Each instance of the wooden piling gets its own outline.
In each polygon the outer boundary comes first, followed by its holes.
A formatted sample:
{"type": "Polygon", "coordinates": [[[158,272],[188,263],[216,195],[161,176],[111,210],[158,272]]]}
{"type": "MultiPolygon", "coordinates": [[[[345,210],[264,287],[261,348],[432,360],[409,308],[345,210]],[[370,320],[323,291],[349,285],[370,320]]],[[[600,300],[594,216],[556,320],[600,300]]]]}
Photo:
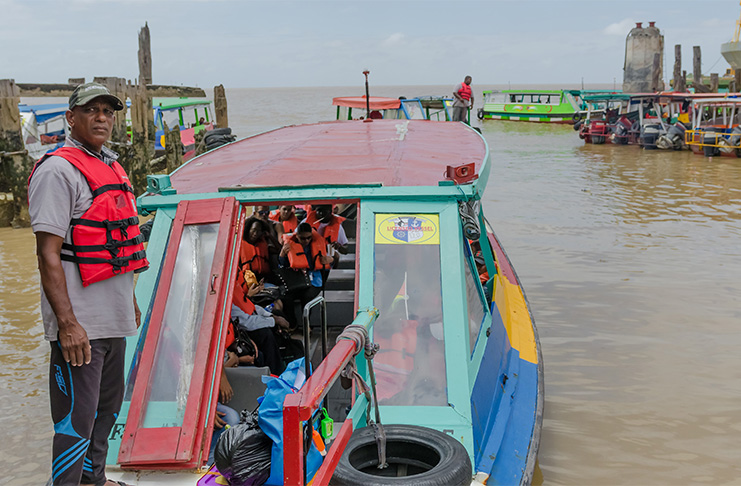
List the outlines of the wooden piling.
{"type": "Polygon", "coordinates": [[[735,69],[734,72],[734,86],[732,90],[729,91],[736,92],[736,93],[740,91],[741,89],[741,69],[735,69]]]}
{"type": "Polygon", "coordinates": [[[225,94],[224,85],[219,85],[214,87],[214,104],[217,128],[225,128],[229,126],[228,120],[227,101],[225,94]]]}
{"type": "Polygon", "coordinates": [[[719,81],[719,77],[718,73],[711,73],[710,76],[710,86],[709,88],[710,92],[717,93],[718,91],[719,81]]]}
{"type": "Polygon", "coordinates": [[[701,50],[700,46],[693,46],[693,83],[692,83],[696,93],[705,93],[709,92],[709,88],[703,84],[702,76],[701,61],[701,50]]]}
{"type": "Polygon", "coordinates": [[[13,218],[12,223],[13,227],[28,227],[30,223],[27,201],[27,181],[34,162],[28,155],[23,142],[18,105],[20,101],[20,91],[13,79],[2,79],[0,83],[0,192],[12,192],[13,218]]]}
{"type": "Polygon", "coordinates": [[[176,125],[171,131],[167,126],[164,122],[165,142],[165,156],[166,172],[169,174],[182,165],[183,161],[182,157],[183,153],[183,148],[180,133],[180,127],[176,125]]]}
{"type": "Polygon", "coordinates": [[[115,149],[119,152],[119,161],[125,169],[134,188],[135,194],[142,194],[146,188],[146,175],[150,173],[149,162],[153,154],[153,143],[150,139],[150,125],[149,121],[152,117],[151,101],[147,95],[146,86],[138,83],[128,83],[127,87],[128,97],[131,101],[131,143],[115,145],[115,149]]]}
{"type": "Polygon", "coordinates": [[[139,84],[143,84],[145,85],[152,84],[152,66],[151,51],[150,32],[147,24],[145,21],[145,26],[140,30],[138,38],[139,46],[138,54],[139,72],[139,84]]]}
{"type": "Polygon", "coordinates": [[[673,74],[673,87],[674,91],[679,92],[684,92],[685,88],[682,81],[681,56],[681,45],[678,43],[675,47],[675,58],[673,74]]]}
{"type": "Polygon", "coordinates": [[[652,67],[652,74],[651,89],[653,92],[657,92],[661,90],[660,86],[661,78],[660,80],[661,68],[661,56],[659,53],[655,53],[654,55],[652,67]]]}

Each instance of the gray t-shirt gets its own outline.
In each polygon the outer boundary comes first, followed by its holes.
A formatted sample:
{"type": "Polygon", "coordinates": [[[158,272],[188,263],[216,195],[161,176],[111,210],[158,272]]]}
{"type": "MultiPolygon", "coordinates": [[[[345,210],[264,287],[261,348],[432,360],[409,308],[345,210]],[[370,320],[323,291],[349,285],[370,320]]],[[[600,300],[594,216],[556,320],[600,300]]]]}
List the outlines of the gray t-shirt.
{"type": "MultiPolygon", "coordinates": [[[[46,159],[34,173],[29,186],[29,211],[33,233],[44,232],[65,238],[65,242],[70,243],[71,229],[69,223],[71,219],[80,217],[92,204],[92,195],[84,175],[68,161],[58,156],[53,156],[46,159]]],[[[133,304],[133,272],[127,272],[92,284],[84,289],[76,263],[62,261],[69,296],[75,316],[86,332],[89,340],[136,335],[136,328],[133,304]]],[[[41,310],[46,340],[57,341],[57,319],[41,287],[41,310]]],[[[84,151],[110,164],[118,155],[104,147],[101,155],[83,149],[84,151]]],[[[81,148],[80,144],[69,138],[64,146],[81,148]]]]}
{"type": "MultiPolygon", "coordinates": [[[[456,107],[469,107],[470,105],[470,100],[459,100],[458,98],[454,97],[453,106],[456,107]]],[[[463,87],[463,83],[458,83],[454,88],[454,93],[455,93],[459,92],[462,88],[463,87]]]]}

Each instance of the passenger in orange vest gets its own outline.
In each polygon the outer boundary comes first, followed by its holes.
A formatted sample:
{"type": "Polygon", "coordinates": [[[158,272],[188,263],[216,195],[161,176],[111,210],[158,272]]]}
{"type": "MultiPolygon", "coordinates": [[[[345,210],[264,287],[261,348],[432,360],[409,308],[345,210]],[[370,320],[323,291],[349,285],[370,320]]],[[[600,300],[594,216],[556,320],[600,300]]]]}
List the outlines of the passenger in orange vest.
{"type": "Polygon", "coordinates": [[[317,296],[323,287],[325,277],[335,259],[327,254],[327,244],[323,237],[306,222],[302,222],[298,226],[296,232],[284,243],[279,256],[279,263],[282,268],[291,269],[297,272],[302,272],[308,275],[310,284],[307,288],[300,288],[290,292],[284,297],[284,301],[286,317],[290,320],[293,328],[299,321],[296,315],[295,301],[300,301],[299,313],[304,305],[317,296]]]}
{"type": "MultiPolygon", "coordinates": [[[[299,223],[295,213],[295,207],[292,205],[281,205],[278,209],[271,212],[269,216],[271,220],[279,223],[283,230],[284,235],[293,233],[296,229],[299,223]]],[[[285,236],[282,240],[285,241],[285,236]]]]}
{"type": "Polygon", "coordinates": [[[453,103],[453,108],[452,121],[467,122],[467,114],[470,109],[472,109],[474,102],[473,92],[471,86],[472,79],[471,76],[466,76],[463,82],[459,84],[454,88],[453,95],[455,99],[453,103]]]}
{"type": "Polygon", "coordinates": [[[253,212],[252,217],[258,218],[266,223],[270,230],[267,234],[267,239],[272,251],[273,249],[276,254],[280,250],[283,240],[282,236],[284,232],[282,225],[270,218],[270,210],[269,206],[255,206],[253,212]]]}
{"type": "Polygon", "coordinates": [[[348,240],[342,225],[344,218],[333,213],[331,205],[315,205],[308,213],[305,222],[312,226],[334,249],[343,254],[347,254],[348,250],[347,246],[348,240]]]}
{"type": "Polygon", "coordinates": [[[271,249],[275,246],[276,242],[271,241],[270,228],[267,222],[255,217],[250,217],[245,222],[242,241],[240,248],[239,268],[243,271],[247,269],[251,270],[260,279],[264,279],[269,282],[273,282],[275,278],[272,272],[277,262],[275,255],[280,249],[275,249],[271,259],[271,249]]]}

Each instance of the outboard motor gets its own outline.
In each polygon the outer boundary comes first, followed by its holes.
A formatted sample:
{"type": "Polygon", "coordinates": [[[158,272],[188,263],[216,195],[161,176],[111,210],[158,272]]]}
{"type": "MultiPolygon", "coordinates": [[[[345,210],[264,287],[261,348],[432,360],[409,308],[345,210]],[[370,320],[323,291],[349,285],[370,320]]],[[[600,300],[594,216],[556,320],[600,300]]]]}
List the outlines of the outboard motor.
{"type": "Polygon", "coordinates": [[[661,133],[661,125],[657,124],[653,124],[651,125],[647,125],[643,127],[639,139],[639,144],[645,149],[657,149],[657,141],[661,133]]]}
{"type": "Polygon", "coordinates": [[[656,142],[656,146],[661,149],[666,149],[681,150],[684,145],[684,134],[686,129],[683,124],[677,122],[677,124],[670,126],[666,134],[660,135],[656,142]]]}
{"type": "Polygon", "coordinates": [[[741,157],[741,126],[736,126],[731,132],[729,139],[729,143],[735,151],[737,157],[741,157]]]}
{"type": "Polygon", "coordinates": [[[716,136],[717,134],[713,128],[708,128],[704,131],[702,140],[703,146],[703,152],[706,157],[710,157],[720,155],[720,149],[715,146],[717,141],[716,136]]]}

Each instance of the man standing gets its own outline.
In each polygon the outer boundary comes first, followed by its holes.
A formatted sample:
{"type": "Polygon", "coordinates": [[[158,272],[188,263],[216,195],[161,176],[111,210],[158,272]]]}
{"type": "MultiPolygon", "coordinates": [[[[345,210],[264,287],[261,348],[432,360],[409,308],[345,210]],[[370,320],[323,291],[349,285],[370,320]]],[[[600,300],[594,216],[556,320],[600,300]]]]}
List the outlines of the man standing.
{"type": "Polygon", "coordinates": [[[471,76],[466,76],[463,82],[457,85],[454,89],[453,95],[455,99],[453,106],[453,110],[452,121],[466,122],[468,110],[469,110],[473,107],[474,99],[471,86],[472,79],[471,76]]]}
{"type": "Polygon", "coordinates": [[[105,467],[109,434],[120,408],[124,392],[124,367],[125,337],[134,335],[140,322],[140,314],[133,292],[133,273],[147,269],[147,264],[139,230],[133,189],[123,168],[116,162],[117,154],[103,145],[110,137],[116,112],[124,108],[123,103],[103,86],[95,83],[87,83],[77,87],[70,97],[66,119],[71,131],[64,147],[44,156],[35,166],[29,179],[29,206],[32,228],[36,236],[38,261],[41,280],[41,309],[46,338],[50,343],[50,390],[51,412],[54,424],[52,480],[54,486],[101,485],[111,486],[121,484],[106,480],[105,467]]]}

